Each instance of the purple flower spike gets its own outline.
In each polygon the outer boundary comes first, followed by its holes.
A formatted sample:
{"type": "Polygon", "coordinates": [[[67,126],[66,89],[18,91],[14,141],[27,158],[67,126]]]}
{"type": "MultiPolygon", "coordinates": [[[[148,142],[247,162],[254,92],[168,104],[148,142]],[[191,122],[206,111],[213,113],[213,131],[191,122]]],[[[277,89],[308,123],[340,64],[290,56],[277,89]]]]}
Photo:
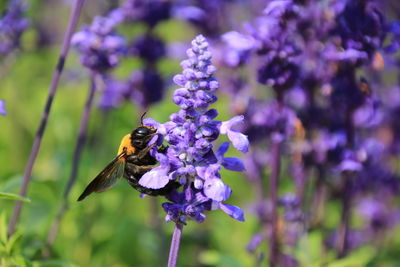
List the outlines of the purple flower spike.
{"type": "Polygon", "coordinates": [[[242,152],[247,152],[249,143],[246,136],[239,132],[230,128],[243,121],[243,116],[238,116],[226,122],[214,121],[218,114],[217,110],[209,109],[209,105],[217,101],[214,91],[219,88],[219,84],[213,76],[216,69],[211,63],[211,54],[208,49],[208,41],[200,34],[192,42],[192,47],[187,50],[188,59],[182,62],[183,70],[181,74],[175,75],[173,80],[180,87],[175,90],[172,100],[175,104],[180,107],[180,111],[169,116],[171,121],[161,124],[152,121],[151,125],[156,128],[168,144],[167,154],[156,154],[156,158],[160,162],[160,166],[145,174],[139,182],[142,186],[152,188],[161,188],[167,185],[170,180],[178,182],[182,185],[182,191],[173,191],[165,197],[171,202],[162,204],[166,214],[166,220],[184,224],[189,220],[203,222],[205,218],[204,211],[219,208],[236,220],[244,221],[243,212],[240,208],[221,203],[228,200],[232,192],[231,188],[224,183],[220,174],[220,168],[224,167],[229,170],[238,171],[245,171],[245,166],[239,158],[225,158],[224,154],[229,149],[229,143],[225,143],[219,148],[218,152],[214,153],[212,142],[216,140],[220,133],[227,134],[234,146],[242,152]]]}

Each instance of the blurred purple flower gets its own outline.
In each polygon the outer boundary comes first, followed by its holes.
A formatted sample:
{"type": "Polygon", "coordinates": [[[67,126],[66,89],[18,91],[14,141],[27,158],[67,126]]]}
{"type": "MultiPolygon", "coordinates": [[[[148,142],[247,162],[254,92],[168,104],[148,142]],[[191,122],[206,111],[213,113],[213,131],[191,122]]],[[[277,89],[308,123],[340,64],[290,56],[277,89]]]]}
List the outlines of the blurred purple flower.
{"type": "Polygon", "coordinates": [[[396,53],[400,48],[400,21],[395,21],[389,25],[388,32],[388,33],[390,36],[390,43],[385,47],[385,51],[390,54],[396,53]]]}
{"type": "Polygon", "coordinates": [[[146,0],[126,0],[122,5],[122,10],[126,21],[132,21],[136,22],[141,21],[147,24],[151,27],[153,27],[159,23],[170,18],[171,14],[171,1],[159,0],[150,1],[146,0]]]}
{"type": "Polygon", "coordinates": [[[139,36],[139,37],[135,39],[133,44],[132,47],[132,53],[139,56],[141,58],[147,62],[145,63],[153,63],[157,61],[161,58],[165,56],[166,52],[166,50],[164,42],[159,38],[150,34],[146,34],[146,35],[139,36]]]}
{"type": "Polygon", "coordinates": [[[337,17],[337,26],[335,29],[335,33],[341,37],[342,44],[345,49],[357,50],[361,52],[366,52],[371,57],[376,50],[380,47],[386,34],[385,30],[386,30],[384,18],[381,12],[379,11],[377,1],[365,0],[356,0],[354,1],[346,1],[346,5],[341,13],[337,17]]]}
{"type": "Polygon", "coordinates": [[[92,22],[91,26],[84,26],[81,31],[74,34],[71,41],[72,45],[75,46],[81,55],[81,63],[86,67],[97,72],[102,73],[107,71],[115,67],[119,64],[120,56],[126,53],[126,43],[125,38],[114,31],[114,27],[121,22],[109,17],[103,17],[97,16],[92,22]]]}
{"type": "Polygon", "coordinates": [[[24,18],[24,15],[26,7],[26,3],[22,0],[9,0],[8,3],[7,10],[3,16],[0,20],[0,57],[5,55],[15,48],[19,46],[20,37],[29,25],[29,20],[26,18],[24,18]]]}
{"type": "Polygon", "coordinates": [[[215,36],[219,35],[223,26],[225,26],[225,20],[229,17],[224,13],[230,8],[226,6],[229,4],[230,0],[196,0],[192,1],[176,1],[178,2],[174,7],[172,12],[175,17],[180,19],[185,20],[197,27],[198,27],[200,32],[206,33],[209,35],[215,36]]]}
{"type": "Polygon", "coordinates": [[[128,92],[128,83],[124,81],[115,80],[115,79],[108,77],[104,77],[104,81],[105,85],[102,94],[99,104],[99,108],[106,110],[118,107],[122,104],[125,99],[128,92]]]}
{"type": "Polygon", "coordinates": [[[5,116],[7,114],[5,106],[5,102],[4,100],[0,100],[0,114],[5,116]]]}
{"type": "Polygon", "coordinates": [[[182,61],[183,72],[174,77],[174,82],[180,87],[174,91],[173,102],[180,107],[180,111],[170,116],[171,121],[160,125],[156,125],[159,133],[164,135],[169,147],[166,156],[155,153],[157,157],[162,158],[161,165],[143,176],[139,182],[144,187],[163,187],[170,180],[178,181],[183,187],[183,191],[174,191],[167,196],[169,203],[164,203],[163,207],[167,214],[166,220],[184,223],[189,219],[201,222],[206,218],[203,212],[207,210],[220,209],[233,218],[240,221],[244,220],[243,213],[240,208],[223,203],[228,200],[232,192],[229,186],[225,185],[219,172],[222,167],[237,171],[244,171],[244,165],[239,158],[225,158],[224,155],[228,148],[228,144],[224,143],[214,155],[212,141],[216,140],[219,134],[226,134],[236,148],[243,152],[247,152],[249,144],[245,135],[230,128],[234,125],[242,121],[243,117],[238,116],[226,122],[212,120],[218,115],[217,110],[208,108],[209,104],[214,103],[217,99],[213,92],[218,89],[219,84],[213,76],[216,69],[211,63],[211,54],[208,49],[208,41],[200,34],[192,42],[192,47],[186,51],[189,59],[182,61]]]}
{"type": "Polygon", "coordinates": [[[130,100],[144,108],[148,107],[148,106],[161,100],[164,94],[164,81],[160,73],[155,70],[151,68],[145,68],[142,70],[138,70],[133,72],[130,78],[128,83],[129,87],[130,100]]]}
{"type": "Polygon", "coordinates": [[[233,67],[237,67],[247,62],[251,51],[255,48],[255,43],[254,39],[250,36],[244,35],[240,33],[235,31],[231,31],[226,33],[221,36],[221,38],[226,44],[228,48],[225,52],[223,57],[224,61],[228,66],[233,67]]]}

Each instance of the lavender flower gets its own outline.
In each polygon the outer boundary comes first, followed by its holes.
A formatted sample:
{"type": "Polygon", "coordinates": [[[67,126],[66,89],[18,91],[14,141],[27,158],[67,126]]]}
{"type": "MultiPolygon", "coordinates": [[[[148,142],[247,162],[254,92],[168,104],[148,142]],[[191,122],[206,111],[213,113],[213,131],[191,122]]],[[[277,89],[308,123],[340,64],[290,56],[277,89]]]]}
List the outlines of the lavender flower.
{"type": "Polygon", "coordinates": [[[21,0],[10,0],[8,6],[8,10],[5,14],[0,20],[0,56],[3,56],[15,48],[18,47],[20,38],[22,34],[29,25],[29,20],[23,17],[25,10],[25,3],[21,0]]]}
{"type": "Polygon", "coordinates": [[[141,0],[126,0],[122,6],[123,13],[126,21],[143,21],[151,27],[155,26],[159,23],[170,18],[171,9],[171,5],[170,1],[158,0],[153,1],[141,0]]]}
{"type": "Polygon", "coordinates": [[[254,49],[255,43],[254,39],[250,36],[244,35],[234,31],[225,33],[221,37],[226,44],[228,48],[225,52],[224,59],[225,64],[231,67],[237,67],[247,62],[250,55],[251,50],[254,49]]]}
{"type": "Polygon", "coordinates": [[[84,26],[82,30],[74,35],[71,42],[78,50],[81,54],[81,63],[86,67],[100,73],[105,72],[118,65],[120,56],[124,54],[126,50],[126,42],[123,36],[117,34],[114,30],[114,28],[120,21],[112,16],[108,17],[99,17],[101,16],[95,18],[90,26],[84,26]]]}
{"type": "Polygon", "coordinates": [[[183,223],[190,219],[202,222],[205,218],[204,211],[209,210],[220,209],[235,219],[244,222],[243,211],[238,207],[223,203],[228,200],[232,192],[229,186],[224,183],[219,172],[222,167],[235,171],[244,171],[245,167],[240,158],[228,158],[223,156],[229,147],[229,143],[223,143],[214,154],[212,142],[216,140],[220,134],[226,134],[235,148],[244,153],[248,151],[249,143],[246,136],[232,128],[243,121],[243,116],[237,116],[225,122],[213,120],[219,113],[214,109],[209,109],[209,105],[217,101],[217,97],[213,94],[219,87],[219,83],[213,76],[216,69],[211,63],[211,54],[208,50],[208,41],[200,34],[192,42],[192,47],[186,51],[189,59],[182,61],[183,72],[174,77],[174,81],[180,88],[176,89],[173,98],[173,102],[180,107],[180,111],[170,116],[171,121],[161,124],[149,119],[145,120],[145,124],[151,125],[157,128],[159,133],[163,135],[170,147],[166,154],[155,153],[155,157],[160,162],[160,166],[145,174],[139,182],[142,186],[155,189],[162,188],[171,180],[178,181],[183,187],[183,191],[174,191],[166,197],[170,202],[162,204],[167,215],[165,220],[183,223]]]}
{"type": "Polygon", "coordinates": [[[148,34],[141,36],[136,39],[133,44],[132,51],[133,54],[137,55],[148,63],[153,63],[157,61],[161,58],[165,56],[166,52],[166,50],[164,42],[159,38],[158,37],[151,34],[148,34]]]}

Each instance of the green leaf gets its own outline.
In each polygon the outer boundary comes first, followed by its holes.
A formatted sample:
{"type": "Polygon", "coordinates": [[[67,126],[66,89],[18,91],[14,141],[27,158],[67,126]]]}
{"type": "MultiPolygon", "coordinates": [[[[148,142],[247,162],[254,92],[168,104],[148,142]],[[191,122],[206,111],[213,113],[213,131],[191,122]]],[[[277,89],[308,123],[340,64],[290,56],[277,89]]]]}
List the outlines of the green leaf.
{"type": "Polygon", "coordinates": [[[0,242],[5,244],[7,241],[7,229],[6,216],[4,212],[3,211],[0,215],[0,242]]]}
{"type": "Polygon", "coordinates": [[[365,246],[356,250],[343,259],[337,260],[327,265],[327,267],[349,267],[366,266],[372,259],[376,254],[376,249],[371,246],[365,246]]]}
{"type": "Polygon", "coordinates": [[[15,200],[20,201],[27,202],[31,202],[31,200],[25,197],[20,196],[16,194],[3,192],[0,192],[0,198],[15,200]]]}

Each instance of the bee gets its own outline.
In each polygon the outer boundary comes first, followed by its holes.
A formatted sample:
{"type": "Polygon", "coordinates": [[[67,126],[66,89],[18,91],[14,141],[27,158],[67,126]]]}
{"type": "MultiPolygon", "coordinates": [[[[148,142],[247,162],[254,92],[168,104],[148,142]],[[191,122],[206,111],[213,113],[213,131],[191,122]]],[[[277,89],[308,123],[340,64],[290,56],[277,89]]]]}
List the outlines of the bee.
{"type": "MultiPolygon", "coordinates": [[[[156,129],[150,126],[143,125],[143,114],[141,118],[142,125],[123,137],[118,150],[117,156],[92,180],[79,197],[77,201],[81,201],[93,192],[99,193],[110,189],[117,181],[120,177],[124,177],[132,187],[142,193],[154,196],[167,194],[174,188],[178,187],[179,183],[171,180],[164,188],[158,189],[152,189],[141,186],[139,183],[140,178],[147,172],[154,168],[158,161],[148,153],[156,144],[147,145],[156,134],[156,129]]],[[[164,146],[160,146],[157,151],[164,154],[168,148],[164,146]]]]}

